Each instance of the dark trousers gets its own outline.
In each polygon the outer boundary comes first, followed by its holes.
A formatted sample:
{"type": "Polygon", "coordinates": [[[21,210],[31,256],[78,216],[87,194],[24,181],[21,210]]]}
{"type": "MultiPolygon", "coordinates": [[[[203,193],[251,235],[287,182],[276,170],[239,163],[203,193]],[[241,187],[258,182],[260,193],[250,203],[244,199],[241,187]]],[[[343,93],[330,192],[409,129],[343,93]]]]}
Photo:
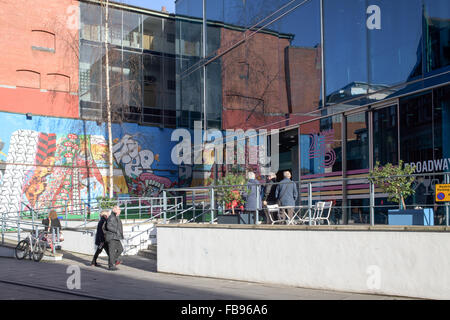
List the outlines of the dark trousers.
{"type": "MultiPolygon", "coordinates": [[[[269,212],[269,211],[265,205],[264,208],[264,212],[266,220],[265,219],[266,224],[272,224],[272,221],[279,220],[279,218],[277,212],[269,212]]],[[[276,202],[267,201],[267,205],[272,205],[276,204],[276,202]]]]}
{"type": "Polygon", "coordinates": [[[118,240],[111,240],[108,242],[109,256],[109,267],[110,267],[114,266],[119,257],[123,251],[123,247],[120,241],[118,240]]]}
{"type": "Polygon", "coordinates": [[[108,256],[109,256],[108,246],[106,242],[104,242],[99,245],[95,253],[93,258],[92,263],[96,263],[97,261],[97,259],[101,252],[102,252],[104,249],[108,256]]]}

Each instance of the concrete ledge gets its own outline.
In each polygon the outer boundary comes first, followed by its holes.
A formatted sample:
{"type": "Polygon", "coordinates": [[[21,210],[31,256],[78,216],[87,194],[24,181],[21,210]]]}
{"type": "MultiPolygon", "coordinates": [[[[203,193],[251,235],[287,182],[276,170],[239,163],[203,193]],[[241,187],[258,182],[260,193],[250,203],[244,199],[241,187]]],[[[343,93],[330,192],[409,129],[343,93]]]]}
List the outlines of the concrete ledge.
{"type": "Polygon", "coordinates": [[[44,255],[42,259],[42,261],[48,261],[52,262],[57,261],[62,261],[63,259],[63,254],[58,254],[58,253],[54,255],[44,255]]]}
{"type": "Polygon", "coordinates": [[[0,245],[0,257],[6,257],[10,258],[15,257],[15,254],[14,247],[8,246],[4,246],[0,245]]]}
{"type": "Polygon", "coordinates": [[[278,230],[293,231],[297,230],[308,231],[384,231],[382,232],[390,231],[399,232],[403,231],[412,232],[450,232],[450,227],[444,226],[398,226],[378,225],[374,226],[366,225],[322,225],[318,226],[298,225],[258,225],[224,224],[202,224],[191,223],[187,224],[157,224],[156,228],[181,228],[226,229],[237,229],[260,230],[278,230]]]}
{"type": "Polygon", "coordinates": [[[444,270],[450,270],[450,235],[448,227],[394,226],[295,226],[198,224],[164,225],[157,225],[158,231],[157,271],[159,272],[293,286],[316,289],[434,299],[450,299],[450,274],[444,270]]]}

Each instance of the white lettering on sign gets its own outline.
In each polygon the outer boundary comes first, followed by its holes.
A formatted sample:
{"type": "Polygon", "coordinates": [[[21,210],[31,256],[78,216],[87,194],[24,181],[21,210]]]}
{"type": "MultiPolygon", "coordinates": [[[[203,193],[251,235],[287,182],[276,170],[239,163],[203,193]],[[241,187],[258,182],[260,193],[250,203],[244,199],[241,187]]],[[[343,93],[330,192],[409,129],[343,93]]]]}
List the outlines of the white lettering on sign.
{"type": "Polygon", "coordinates": [[[366,13],[370,15],[367,20],[366,24],[368,29],[371,30],[377,29],[381,29],[381,10],[379,6],[375,5],[370,5],[367,9],[366,13]]]}
{"type": "Polygon", "coordinates": [[[415,173],[425,173],[425,172],[429,173],[434,172],[447,171],[449,168],[450,158],[443,158],[445,159],[440,159],[424,161],[420,161],[415,163],[407,163],[404,165],[409,165],[415,169],[415,173]]]}

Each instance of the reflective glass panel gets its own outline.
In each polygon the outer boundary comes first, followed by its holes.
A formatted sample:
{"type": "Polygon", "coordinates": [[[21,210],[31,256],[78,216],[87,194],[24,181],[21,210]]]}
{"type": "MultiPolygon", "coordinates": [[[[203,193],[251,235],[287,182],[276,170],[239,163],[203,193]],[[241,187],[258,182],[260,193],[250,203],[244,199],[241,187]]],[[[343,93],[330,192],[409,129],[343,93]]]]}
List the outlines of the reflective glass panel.
{"type": "Polygon", "coordinates": [[[342,138],[341,133],[342,117],[338,115],[311,122],[300,126],[301,169],[299,173],[303,176],[314,175],[318,174],[322,176],[332,173],[341,173],[342,169],[342,138]]]}
{"type": "Polygon", "coordinates": [[[368,125],[368,113],[360,113],[356,114],[347,116],[347,143],[346,147],[347,159],[347,170],[349,171],[353,170],[368,169],[369,167],[369,148],[368,125]]]}
{"type": "Polygon", "coordinates": [[[432,118],[432,97],[431,93],[427,93],[400,99],[400,158],[406,163],[415,163],[420,162],[420,165],[416,168],[416,173],[424,172],[428,172],[428,161],[433,159],[433,138],[432,134],[433,130],[432,118]],[[422,166],[426,162],[426,171],[422,166]]]}
{"type": "Polygon", "coordinates": [[[156,55],[144,54],[143,57],[144,70],[143,77],[144,97],[143,102],[145,107],[152,107],[163,108],[163,102],[161,94],[162,90],[161,86],[163,81],[162,76],[163,71],[162,70],[163,66],[162,65],[161,57],[156,55]]]}
{"type": "Polygon", "coordinates": [[[445,86],[434,90],[433,94],[434,100],[434,108],[433,112],[434,122],[434,159],[446,159],[448,166],[445,166],[445,163],[443,164],[442,171],[450,171],[450,85],[445,86]]]}
{"type": "MultiPolygon", "coordinates": [[[[118,9],[115,9],[109,6],[108,11],[108,43],[118,46],[122,46],[122,11],[118,9]]],[[[102,8],[102,15],[101,40],[104,41],[105,37],[106,10],[105,8],[102,8]]]]}
{"type": "Polygon", "coordinates": [[[102,25],[101,18],[101,10],[100,6],[94,4],[90,4],[82,2],[80,2],[80,19],[81,23],[80,34],[81,39],[95,41],[100,41],[101,37],[100,34],[101,30],[100,26],[102,25]]]}
{"type": "Polygon", "coordinates": [[[378,160],[382,166],[388,163],[397,164],[398,162],[398,136],[397,113],[397,104],[389,107],[384,108],[373,111],[373,131],[374,165],[378,160]]]}
{"type": "Polygon", "coordinates": [[[371,85],[375,85],[383,87],[410,80],[422,74],[422,21],[423,9],[421,0],[378,0],[370,3],[376,5],[367,16],[367,21],[365,27],[367,28],[368,44],[370,59],[369,80],[371,85]]]}
{"type": "Polygon", "coordinates": [[[423,22],[426,33],[425,49],[427,58],[426,63],[426,72],[429,72],[447,67],[450,65],[450,2],[447,0],[424,0],[425,5],[423,14],[424,16],[423,22]]]}
{"type": "Polygon", "coordinates": [[[143,28],[144,29],[143,36],[143,49],[146,50],[158,51],[162,51],[163,45],[163,40],[164,38],[162,29],[163,25],[163,19],[159,17],[146,16],[144,17],[143,28]]]}
{"type": "Polygon", "coordinates": [[[138,49],[142,48],[142,15],[126,11],[123,11],[123,39],[122,43],[124,47],[129,47],[138,49]]]}
{"type": "Polygon", "coordinates": [[[326,87],[327,103],[335,103],[350,99],[367,93],[369,89],[368,84],[368,62],[366,20],[366,10],[367,8],[365,0],[343,0],[339,1],[331,0],[324,0],[325,46],[325,53],[326,87]]]}

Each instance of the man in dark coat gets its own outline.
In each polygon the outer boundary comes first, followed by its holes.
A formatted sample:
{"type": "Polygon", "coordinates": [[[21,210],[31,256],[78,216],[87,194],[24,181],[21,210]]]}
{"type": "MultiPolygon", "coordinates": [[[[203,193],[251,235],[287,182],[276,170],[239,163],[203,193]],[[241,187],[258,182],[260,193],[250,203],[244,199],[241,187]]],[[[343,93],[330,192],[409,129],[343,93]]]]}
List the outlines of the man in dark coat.
{"type": "MultiPolygon", "coordinates": [[[[265,206],[269,205],[273,205],[277,203],[277,200],[275,195],[276,193],[276,188],[277,186],[275,185],[276,181],[276,175],[273,173],[269,173],[268,178],[268,180],[265,185],[263,199],[263,205],[265,206]]],[[[264,210],[266,217],[266,223],[269,224],[271,223],[271,220],[269,216],[269,212],[267,208],[264,210]]],[[[279,218],[275,216],[272,213],[272,219],[274,220],[278,220],[279,218]]]]}
{"type": "Polygon", "coordinates": [[[116,265],[120,264],[119,257],[123,251],[123,247],[120,240],[124,239],[123,234],[123,230],[122,223],[119,217],[121,212],[121,210],[118,206],[114,206],[112,212],[107,220],[106,225],[104,229],[106,242],[107,242],[109,254],[109,270],[113,271],[117,270],[116,265]]]}
{"type": "Polygon", "coordinates": [[[96,236],[95,241],[95,245],[97,245],[97,249],[94,255],[93,259],[91,263],[91,266],[98,266],[97,261],[97,259],[100,254],[103,250],[104,249],[108,255],[109,256],[107,243],[106,243],[104,234],[103,227],[107,220],[111,212],[107,211],[102,211],[100,215],[100,221],[98,222],[96,236]]]}
{"type": "Polygon", "coordinates": [[[282,218],[285,218],[285,214],[286,212],[290,219],[292,219],[297,198],[298,198],[298,193],[296,184],[290,180],[291,174],[288,170],[283,173],[284,178],[277,187],[275,195],[277,199],[280,206],[283,207],[289,207],[287,208],[282,208],[281,213],[283,214],[282,218]]]}
{"type": "Polygon", "coordinates": [[[244,193],[244,197],[246,201],[245,203],[245,207],[244,207],[248,214],[255,214],[258,209],[259,211],[262,207],[262,201],[261,186],[258,180],[257,181],[255,175],[253,172],[249,172],[248,175],[247,192],[244,193]],[[258,197],[258,193],[257,189],[259,189],[259,195],[258,197]]]}

